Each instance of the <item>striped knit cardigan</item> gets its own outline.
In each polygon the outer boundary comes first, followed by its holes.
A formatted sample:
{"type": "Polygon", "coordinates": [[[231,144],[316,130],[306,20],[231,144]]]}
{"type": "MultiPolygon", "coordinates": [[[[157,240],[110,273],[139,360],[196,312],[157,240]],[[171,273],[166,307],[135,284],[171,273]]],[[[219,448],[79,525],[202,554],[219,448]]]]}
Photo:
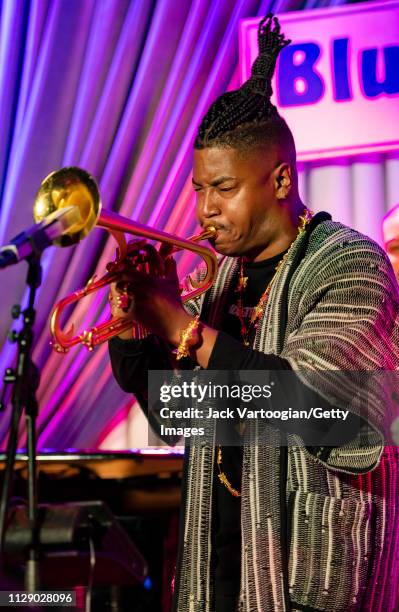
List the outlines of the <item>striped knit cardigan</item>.
{"type": "MultiPolygon", "coordinates": [[[[288,446],[280,445],[282,434],[278,430],[270,428],[274,446],[245,446],[243,456],[241,512],[242,533],[241,580],[239,610],[243,612],[267,612],[297,610],[342,612],[395,610],[399,577],[399,448],[380,445],[362,451],[357,441],[333,450],[327,460],[319,458],[316,449],[305,448],[300,438],[291,435],[288,446]]],[[[315,386],[315,373],[324,370],[396,370],[399,365],[398,328],[399,300],[392,269],[383,251],[368,238],[330,219],[324,212],[314,218],[308,231],[298,238],[272,289],[262,323],[258,328],[253,348],[285,357],[306,384],[315,386]]],[[[174,612],[212,612],[211,527],[214,448],[192,437],[185,454],[180,542],[175,591],[174,612]]],[[[237,259],[225,258],[220,261],[218,278],[207,296],[188,304],[188,309],[217,329],[226,307],[227,290],[237,273],[237,259]]],[[[381,406],[377,402],[369,414],[370,432],[379,431],[382,421],[381,406]]],[[[328,389],[321,387],[317,391],[328,397],[328,389]]]]}

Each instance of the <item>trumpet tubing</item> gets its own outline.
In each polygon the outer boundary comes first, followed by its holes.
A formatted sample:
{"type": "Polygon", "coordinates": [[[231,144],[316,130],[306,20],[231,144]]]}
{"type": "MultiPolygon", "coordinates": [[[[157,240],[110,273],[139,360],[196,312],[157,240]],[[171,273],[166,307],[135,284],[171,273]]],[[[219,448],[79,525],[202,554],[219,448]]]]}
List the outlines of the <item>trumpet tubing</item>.
{"type": "Polygon", "coordinates": [[[116,240],[118,247],[118,255],[116,261],[107,266],[108,272],[99,280],[91,279],[85,287],[61,299],[53,308],[50,323],[53,348],[59,352],[67,352],[69,348],[81,343],[90,350],[133,326],[134,321],[123,318],[111,319],[75,335],[74,324],[66,331],[62,330],[61,319],[65,308],[107,285],[118,280],[129,252],[125,234],[132,235],[170,245],[170,252],[187,249],[203,258],[206,266],[204,278],[200,282],[190,281],[194,289],[182,297],[183,301],[193,299],[209,289],[213,283],[217,270],[217,262],[215,254],[211,249],[197,243],[216,235],[216,229],[210,225],[199,235],[186,240],[163,231],[154,229],[126,218],[112,211],[102,210],[98,188],[93,178],[85,171],[79,168],[69,167],[52,173],[43,182],[36,197],[34,211],[35,220],[39,221],[59,208],[65,206],[78,206],[82,222],[71,228],[71,232],[60,240],[60,245],[65,246],[76,243],[90,232],[93,227],[99,227],[108,231],[116,240]]]}

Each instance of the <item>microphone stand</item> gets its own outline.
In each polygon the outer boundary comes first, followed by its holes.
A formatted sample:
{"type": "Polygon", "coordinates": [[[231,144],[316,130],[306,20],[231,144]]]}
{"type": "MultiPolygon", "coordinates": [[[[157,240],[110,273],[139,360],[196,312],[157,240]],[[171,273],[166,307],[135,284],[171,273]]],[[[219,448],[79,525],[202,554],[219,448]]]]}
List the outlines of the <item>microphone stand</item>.
{"type": "MultiPolygon", "coordinates": [[[[13,476],[17,450],[19,425],[23,409],[25,408],[27,435],[28,469],[28,510],[29,526],[31,535],[28,551],[25,574],[25,589],[30,592],[38,591],[39,587],[39,558],[38,515],[36,460],[36,419],[38,412],[38,405],[35,393],[40,383],[40,374],[38,369],[31,359],[31,355],[34,335],[33,328],[36,314],[34,306],[36,294],[36,290],[40,287],[42,278],[42,269],[40,261],[41,252],[31,255],[28,259],[28,270],[26,282],[29,288],[29,298],[27,307],[21,314],[20,305],[12,306],[12,318],[17,319],[23,314],[23,326],[19,332],[12,330],[10,334],[10,339],[18,344],[16,368],[7,368],[4,378],[4,383],[13,385],[11,398],[12,408],[11,422],[7,448],[7,457],[0,503],[0,551],[3,559],[5,548],[5,538],[7,527],[7,517],[11,494],[13,476]]],[[[5,387],[1,398],[5,398],[5,387]]],[[[1,408],[4,409],[4,403],[1,401],[1,408]]]]}

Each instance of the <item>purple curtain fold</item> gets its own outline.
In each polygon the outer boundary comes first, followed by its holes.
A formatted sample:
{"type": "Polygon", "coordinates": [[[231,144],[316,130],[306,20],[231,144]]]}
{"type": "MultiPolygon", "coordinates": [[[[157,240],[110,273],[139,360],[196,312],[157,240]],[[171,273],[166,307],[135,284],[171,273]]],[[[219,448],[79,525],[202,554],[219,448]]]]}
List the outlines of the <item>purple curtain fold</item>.
{"type": "MultiPolygon", "coordinates": [[[[238,86],[238,20],[267,13],[338,4],[340,2],[284,0],[276,2],[254,0],[105,0],[1,0],[0,7],[0,120],[3,132],[0,141],[0,239],[3,244],[32,222],[32,205],[39,184],[49,172],[66,165],[78,165],[90,171],[98,181],[104,207],[141,222],[185,236],[195,232],[194,199],[190,187],[192,143],[198,123],[211,102],[224,90],[238,86]]],[[[41,370],[39,429],[39,445],[43,448],[95,448],[117,411],[125,408],[127,399],[112,378],[106,345],[90,353],[78,348],[63,356],[51,351],[48,320],[54,302],[85,284],[91,274],[103,275],[106,263],[114,258],[115,243],[97,228],[81,245],[67,249],[49,248],[43,256],[44,278],[38,294],[34,358],[41,370]]],[[[12,362],[16,348],[5,341],[11,323],[10,310],[13,303],[26,299],[25,285],[26,265],[22,263],[1,273],[0,335],[3,348],[0,358],[0,372],[12,362]]],[[[73,322],[86,328],[107,317],[107,296],[106,291],[77,306],[66,324],[73,322]]],[[[195,263],[190,255],[183,254],[179,263],[182,275],[195,263]]],[[[0,436],[3,446],[9,422],[9,410],[1,417],[0,436]]]]}

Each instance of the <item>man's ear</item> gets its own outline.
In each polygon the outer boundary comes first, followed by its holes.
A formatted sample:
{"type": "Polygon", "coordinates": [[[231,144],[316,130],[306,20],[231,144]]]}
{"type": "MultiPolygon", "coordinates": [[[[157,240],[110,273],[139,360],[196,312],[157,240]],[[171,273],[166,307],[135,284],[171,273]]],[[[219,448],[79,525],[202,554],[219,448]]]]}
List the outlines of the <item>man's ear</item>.
{"type": "Polygon", "coordinates": [[[283,162],[275,170],[275,192],[276,198],[282,200],[286,199],[289,195],[292,188],[293,181],[292,180],[292,172],[290,164],[283,162]]]}

